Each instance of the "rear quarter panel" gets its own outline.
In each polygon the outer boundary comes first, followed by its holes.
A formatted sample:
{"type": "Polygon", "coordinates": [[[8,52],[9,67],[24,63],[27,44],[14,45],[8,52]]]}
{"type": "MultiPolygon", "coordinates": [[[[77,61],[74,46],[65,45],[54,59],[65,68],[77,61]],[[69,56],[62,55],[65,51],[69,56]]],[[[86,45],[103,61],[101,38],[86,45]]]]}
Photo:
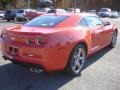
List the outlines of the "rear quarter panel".
{"type": "Polygon", "coordinates": [[[46,36],[49,38],[48,43],[49,43],[48,48],[52,50],[49,50],[53,52],[52,53],[48,52],[48,57],[50,61],[53,57],[55,59],[51,61],[53,62],[49,61],[48,61],[51,67],[53,65],[54,67],[54,64],[59,67],[61,67],[61,69],[65,68],[66,65],[68,61],[70,55],[74,47],[81,42],[87,43],[86,44],[88,48],[88,53],[89,51],[90,46],[91,48],[90,44],[91,42],[90,43],[91,38],[90,36],[90,32],[89,30],[85,28],[77,27],[75,28],[72,27],[68,28],[61,28],[61,30],[55,30],[57,31],[50,34],[50,33],[46,36]]]}

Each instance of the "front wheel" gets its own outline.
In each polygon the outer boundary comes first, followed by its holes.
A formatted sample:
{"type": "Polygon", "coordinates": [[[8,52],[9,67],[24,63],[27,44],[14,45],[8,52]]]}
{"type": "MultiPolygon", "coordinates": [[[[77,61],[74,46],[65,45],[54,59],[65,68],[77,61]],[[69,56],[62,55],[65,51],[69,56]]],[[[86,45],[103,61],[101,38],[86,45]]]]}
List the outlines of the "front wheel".
{"type": "Polygon", "coordinates": [[[85,63],[86,59],[86,50],[84,46],[85,45],[80,44],[76,46],[73,50],[71,54],[67,65],[66,70],[68,73],[69,74],[73,76],[75,76],[79,75],[85,63]]]}

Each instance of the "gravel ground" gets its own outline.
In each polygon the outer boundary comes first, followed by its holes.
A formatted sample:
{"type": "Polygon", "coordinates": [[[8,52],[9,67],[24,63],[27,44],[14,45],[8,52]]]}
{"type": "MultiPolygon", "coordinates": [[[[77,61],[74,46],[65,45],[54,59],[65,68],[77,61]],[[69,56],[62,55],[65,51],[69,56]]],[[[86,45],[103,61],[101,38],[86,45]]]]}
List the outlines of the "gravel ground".
{"type": "MultiPolygon", "coordinates": [[[[81,71],[81,76],[75,77],[76,78],[70,77],[68,76],[63,73],[59,72],[52,73],[46,74],[42,74],[44,73],[39,74],[33,73],[24,68],[18,66],[13,64],[8,61],[4,61],[0,55],[0,90],[58,90],[56,89],[63,90],[120,90],[120,49],[120,34],[119,32],[118,38],[118,42],[116,48],[113,49],[105,48],[89,58],[88,59],[86,64],[82,72],[81,71]]],[[[120,31],[120,18],[118,19],[111,19],[105,18],[102,20],[113,22],[116,24],[120,31]]],[[[2,22],[0,24],[0,29],[7,26],[15,25],[14,23],[2,22]]]]}

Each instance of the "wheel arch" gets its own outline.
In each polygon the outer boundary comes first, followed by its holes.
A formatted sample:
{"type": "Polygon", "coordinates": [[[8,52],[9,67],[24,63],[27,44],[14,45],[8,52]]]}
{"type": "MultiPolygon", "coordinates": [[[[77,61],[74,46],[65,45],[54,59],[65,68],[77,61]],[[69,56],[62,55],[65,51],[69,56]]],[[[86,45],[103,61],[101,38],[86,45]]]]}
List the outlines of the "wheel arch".
{"type": "Polygon", "coordinates": [[[81,41],[76,44],[75,45],[72,49],[70,54],[69,57],[69,58],[65,66],[65,70],[68,70],[68,66],[70,57],[71,57],[72,53],[75,48],[76,47],[81,44],[82,45],[85,47],[86,52],[86,56],[87,56],[88,50],[88,46],[86,42],[85,41],[81,41]]]}
{"type": "MultiPolygon", "coordinates": [[[[77,43],[73,46],[73,47],[69,55],[69,56],[68,60],[69,60],[70,56],[71,56],[72,52],[75,48],[77,45],[82,44],[84,47],[85,45],[86,53],[87,56],[88,52],[88,46],[86,42],[85,41],[81,41],[77,43]]],[[[68,61],[67,61],[67,62],[68,62],[68,61]]]]}
{"type": "Polygon", "coordinates": [[[72,52],[75,48],[77,46],[80,44],[81,44],[85,47],[86,53],[87,56],[88,52],[88,46],[86,42],[84,41],[80,41],[76,43],[73,47],[71,51],[69,57],[72,53],[72,52]]]}
{"type": "Polygon", "coordinates": [[[85,41],[81,41],[77,43],[73,49],[78,45],[81,44],[85,47],[86,51],[86,56],[88,53],[88,46],[86,42],[85,41]]]}

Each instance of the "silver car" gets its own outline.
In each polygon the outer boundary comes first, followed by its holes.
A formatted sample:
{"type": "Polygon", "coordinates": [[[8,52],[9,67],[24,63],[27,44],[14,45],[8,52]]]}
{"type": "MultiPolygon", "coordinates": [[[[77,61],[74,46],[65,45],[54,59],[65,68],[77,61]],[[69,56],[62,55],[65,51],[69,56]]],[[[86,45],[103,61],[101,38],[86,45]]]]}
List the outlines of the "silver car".
{"type": "Polygon", "coordinates": [[[114,18],[118,18],[119,16],[118,12],[116,11],[112,11],[111,14],[111,16],[109,17],[114,18]]]}
{"type": "Polygon", "coordinates": [[[99,12],[98,13],[99,16],[102,17],[110,17],[111,15],[111,9],[109,8],[101,8],[99,12]]]}

